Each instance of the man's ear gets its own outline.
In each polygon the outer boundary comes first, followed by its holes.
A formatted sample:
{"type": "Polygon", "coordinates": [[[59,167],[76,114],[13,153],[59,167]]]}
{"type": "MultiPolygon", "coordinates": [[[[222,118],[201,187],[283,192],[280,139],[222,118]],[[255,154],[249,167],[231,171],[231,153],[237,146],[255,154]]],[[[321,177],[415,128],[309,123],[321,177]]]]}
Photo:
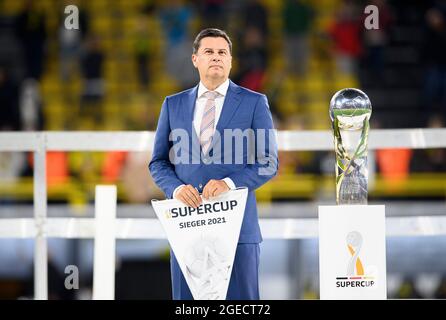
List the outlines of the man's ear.
{"type": "Polygon", "coordinates": [[[197,56],[194,54],[192,54],[192,58],[191,56],[192,62],[195,68],[197,68],[197,64],[196,59],[197,61],[197,56]]]}

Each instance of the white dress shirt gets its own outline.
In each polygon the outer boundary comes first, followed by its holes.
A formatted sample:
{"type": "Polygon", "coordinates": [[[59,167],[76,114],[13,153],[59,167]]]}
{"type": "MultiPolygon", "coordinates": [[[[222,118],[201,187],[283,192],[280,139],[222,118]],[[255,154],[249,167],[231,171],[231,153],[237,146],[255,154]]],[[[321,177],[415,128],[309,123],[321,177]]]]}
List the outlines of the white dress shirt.
{"type": "MultiPolygon", "coordinates": [[[[193,125],[198,138],[200,135],[200,128],[205,106],[207,99],[204,95],[207,91],[211,91],[206,88],[202,82],[200,82],[198,88],[197,98],[194,111],[193,125]]],[[[214,91],[218,93],[217,98],[215,98],[215,112],[214,131],[220,117],[224,102],[225,98],[229,85],[229,78],[227,80],[214,90],[214,91]]]]}
{"type": "MultiPolygon", "coordinates": [[[[197,97],[194,110],[193,125],[198,138],[200,135],[200,128],[205,106],[207,100],[204,94],[208,91],[212,91],[205,87],[201,80],[198,87],[197,97]]],[[[219,94],[215,100],[215,112],[214,131],[220,117],[225,99],[229,85],[229,78],[213,91],[219,94]]],[[[223,179],[230,189],[236,189],[234,182],[229,178],[225,178],[223,179]]],[[[173,198],[175,198],[176,193],[184,184],[179,186],[174,190],[173,194],[173,198]]]]}

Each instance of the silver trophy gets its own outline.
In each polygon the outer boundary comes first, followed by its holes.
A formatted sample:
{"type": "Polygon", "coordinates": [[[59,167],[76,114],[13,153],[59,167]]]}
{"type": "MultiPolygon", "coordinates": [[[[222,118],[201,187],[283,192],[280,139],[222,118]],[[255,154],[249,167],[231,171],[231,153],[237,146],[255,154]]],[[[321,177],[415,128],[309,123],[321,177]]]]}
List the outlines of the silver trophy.
{"type": "Polygon", "coordinates": [[[367,204],[368,165],[367,164],[367,147],[369,128],[369,121],[372,110],[371,103],[367,95],[360,90],[352,88],[349,88],[338,91],[332,98],[330,104],[330,116],[332,123],[336,156],[336,201],[338,205],[351,204],[367,204]]]}

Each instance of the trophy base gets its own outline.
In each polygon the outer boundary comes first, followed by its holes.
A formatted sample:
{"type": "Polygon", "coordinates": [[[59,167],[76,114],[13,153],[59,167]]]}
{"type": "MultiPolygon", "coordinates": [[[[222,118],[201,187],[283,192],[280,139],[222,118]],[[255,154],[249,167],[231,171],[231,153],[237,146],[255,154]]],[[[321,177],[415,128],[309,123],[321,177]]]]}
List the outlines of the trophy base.
{"type": "Polygon", "coordinates": [[[355,176],[347,176],[343,179],[337,195],[337,205],[367,205],[368,194],[367,189],[367,178],[361,178],[357,175],[355,176]]]}

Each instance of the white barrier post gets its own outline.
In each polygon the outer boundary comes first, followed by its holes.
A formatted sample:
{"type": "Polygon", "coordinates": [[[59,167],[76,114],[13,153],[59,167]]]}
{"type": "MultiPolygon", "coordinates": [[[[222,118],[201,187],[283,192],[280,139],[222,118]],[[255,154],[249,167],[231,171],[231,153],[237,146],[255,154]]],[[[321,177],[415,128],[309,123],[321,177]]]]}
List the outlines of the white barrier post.
{"type": "Polygon", "coordinates": [[[93,300],[113,300],[115,288],[115,233],[116,212],[117,198],[117,190],[116,186],[96,186],[95,197],[95,231],[93,281],[93,300]]]}
{"type": "Polygon", "coordinates": [[[47,215],[47,193],[46,170],[46,151],[45,138],[44,134],[38,134],[36,138],[38,144],[34,154],[34,215],[36,232],[35,236],[34,265],[34,300],[48,300],[48,258],[47,254],[48,248],[46,231],[47,215]]]}

